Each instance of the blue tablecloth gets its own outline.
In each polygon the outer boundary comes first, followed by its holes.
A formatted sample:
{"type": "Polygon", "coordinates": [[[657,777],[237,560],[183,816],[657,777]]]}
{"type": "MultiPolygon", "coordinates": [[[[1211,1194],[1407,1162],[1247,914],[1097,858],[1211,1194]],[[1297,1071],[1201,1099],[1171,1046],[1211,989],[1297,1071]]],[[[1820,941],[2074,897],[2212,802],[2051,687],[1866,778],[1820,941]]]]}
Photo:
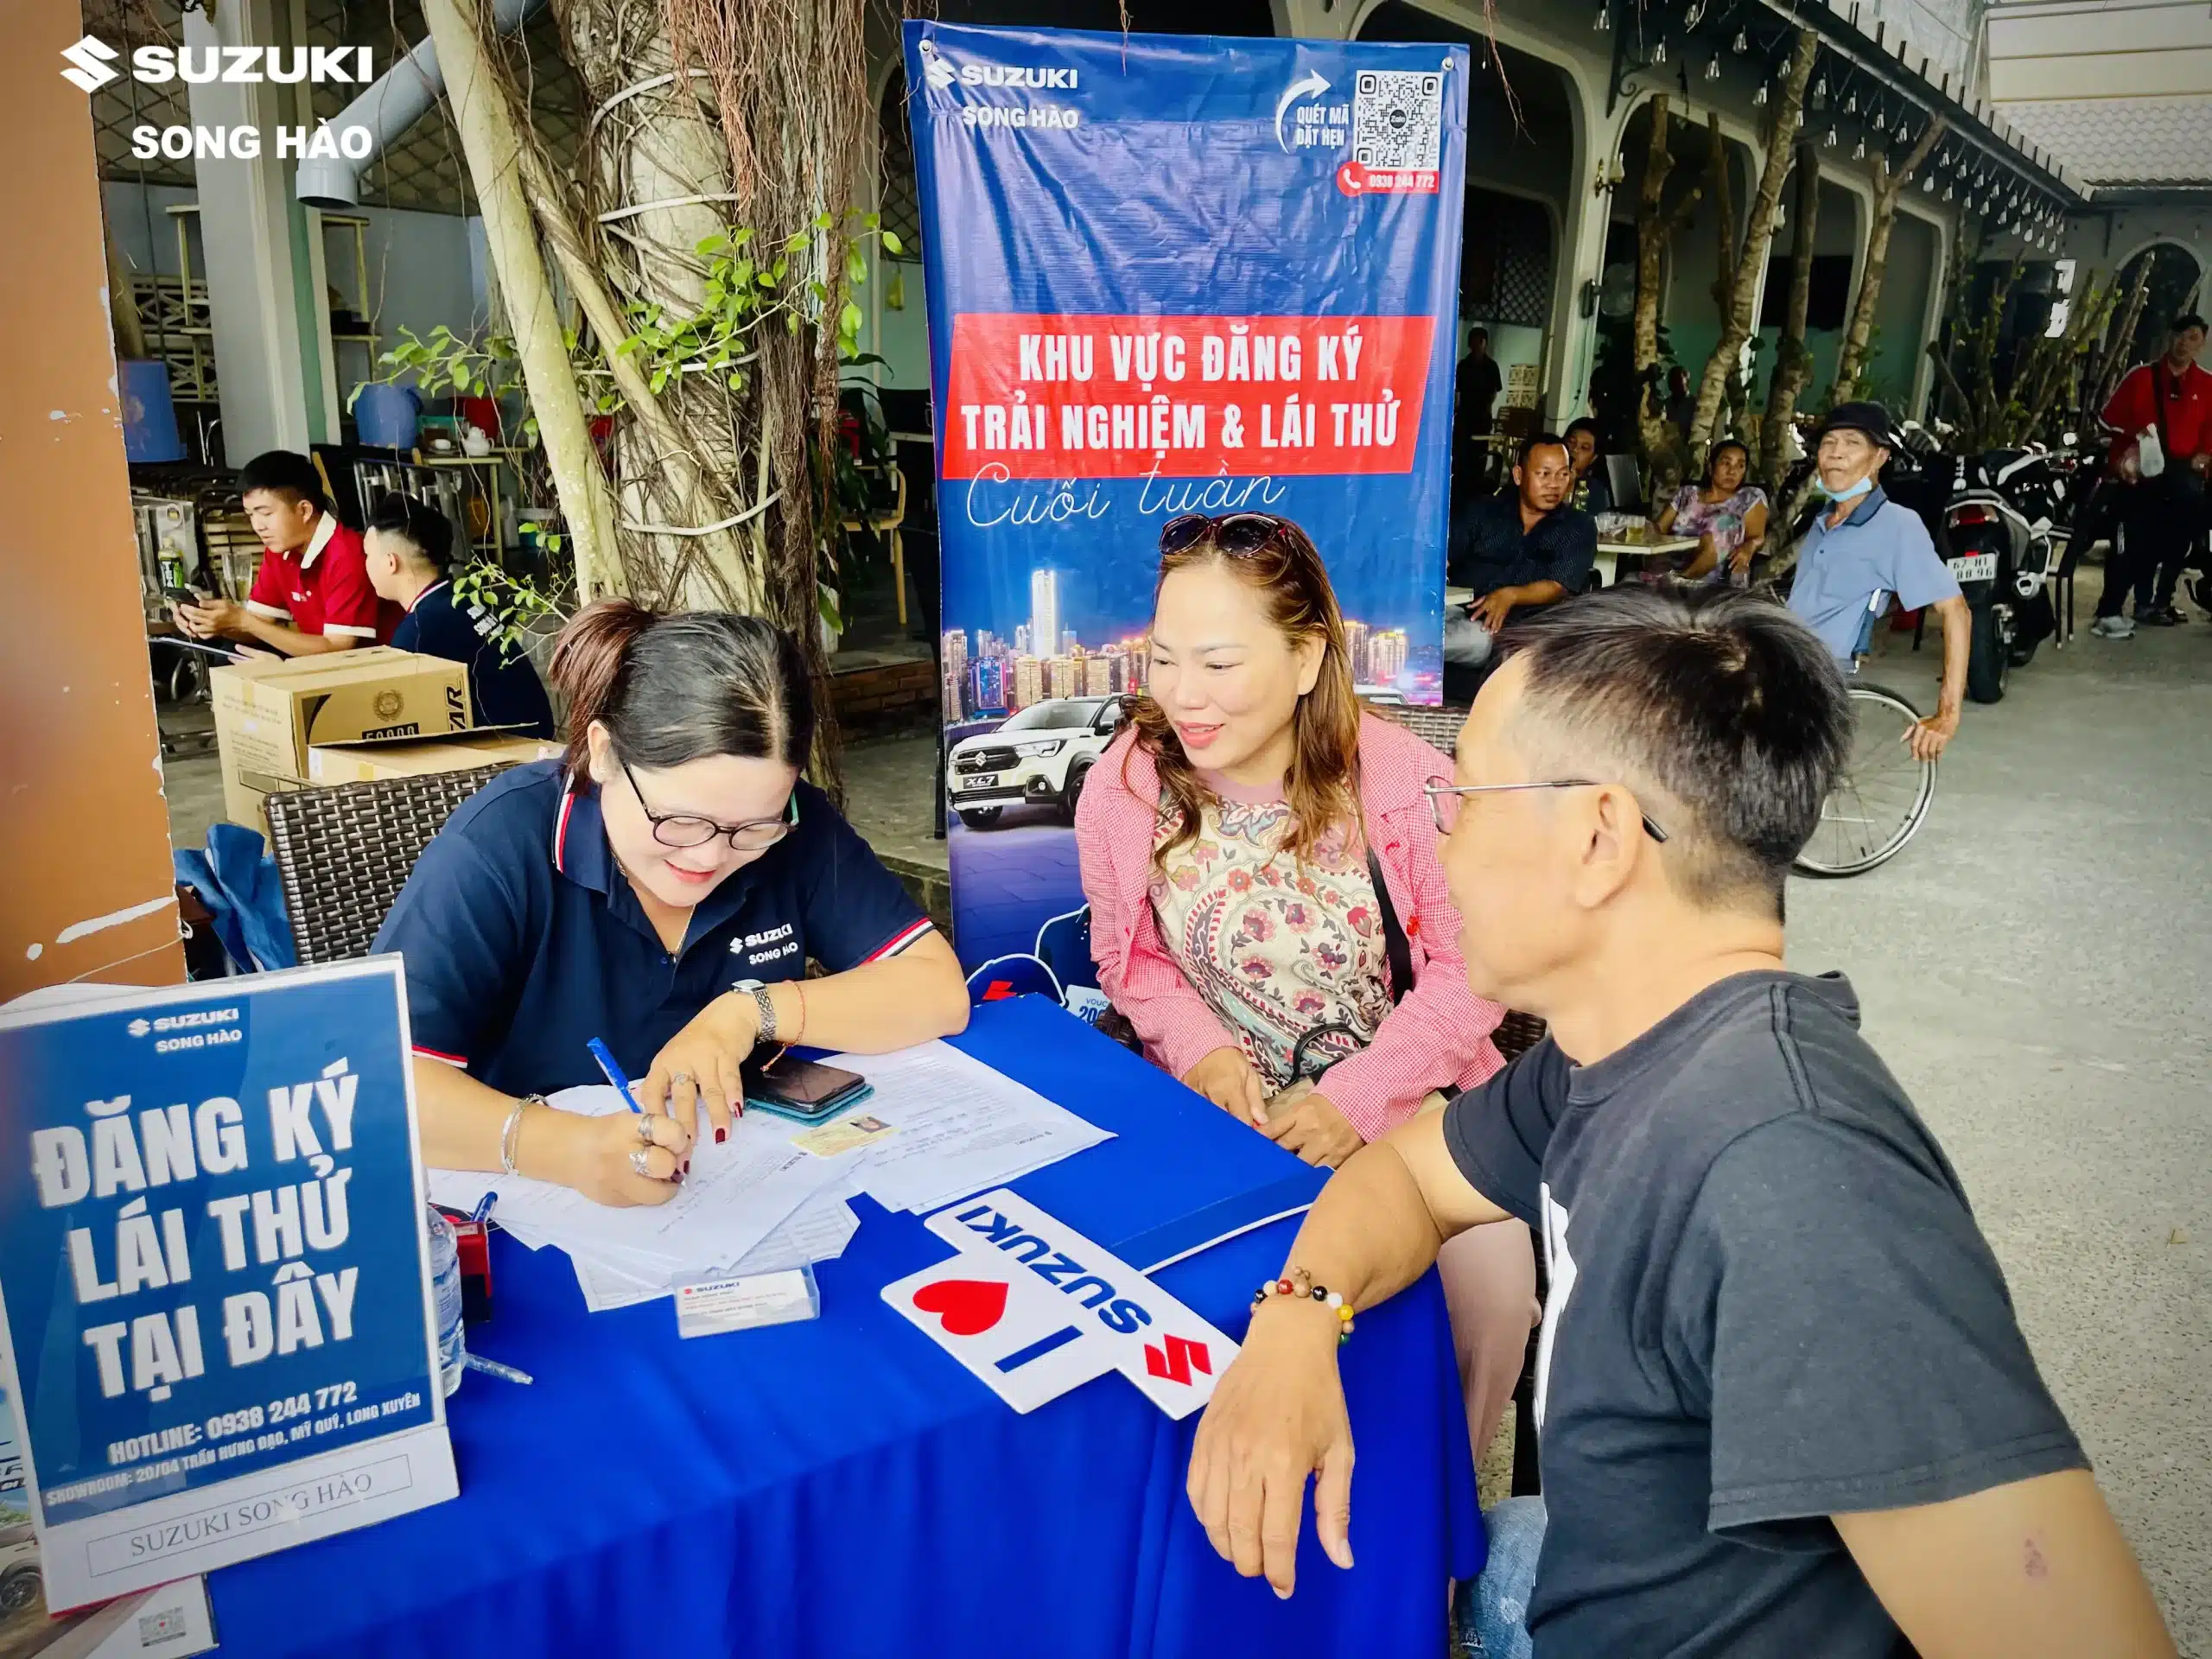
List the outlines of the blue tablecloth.
{"type": "MultiPolygon", "coordinates": [[[[495,1319],[470,1330],[473,1348],[535,1374],[533,1388],[472,1374],[448,1405],[462,1496],[456,1501],[224,1570],[210,1578],[221,1651],[227,1656],[741,1655],[786,1659],[974,1655],[1217,1659],[1232,1654],[1437,1656],[1443,1650],[1446,1580],[1478,1572],[1483,1551],[1462,1407],[1441,1295],[1433,1275],[1360,1320],[1343,1366],[1357,1445],[1351,1573],[1330,1567],[1304,1529],[1298,1594],[1287,1605],[1215,1557],[1183,1497],[1185,1468],[1198,1417],[1171,1422],[1119,1376],[1105,1376],[1026,1416],[1016,1415],[880,1300],[880,1287],[947,1254],[918,1220],[859,1201],[864,1224],[842,1258],[818,1268],[824,1311],[818,1321],[679,1341],[668,1301],[590,1316],[564,1256],[494,1238],[495,1319]]],[[[1116,1133],[1117,1138],[1014,1184],[1022,1193],[1139,1266],[1173,1255],[1206,1210],[1216,1222],[1314,1190],[1298,1162],[1048,1003],[1023,999],[980,1008],[961,1047],[1116,1133]]],[[[1234,1337],[1243,1334],[1252,1288],[1281,1263],[1296,1223],[1279,1222],[1164,1269],[1160,1283],[1234,1337]]]]}

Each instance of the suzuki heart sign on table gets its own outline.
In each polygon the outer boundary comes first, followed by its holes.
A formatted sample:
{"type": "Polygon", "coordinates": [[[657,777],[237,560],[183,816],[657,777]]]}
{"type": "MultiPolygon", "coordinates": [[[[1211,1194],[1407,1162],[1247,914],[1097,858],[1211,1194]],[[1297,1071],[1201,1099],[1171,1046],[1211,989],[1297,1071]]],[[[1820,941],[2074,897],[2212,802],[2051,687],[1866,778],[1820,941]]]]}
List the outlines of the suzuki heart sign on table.
{"type": "Polygon", "coordinates": [[[1207,1402],[1216,1378],[1238,1351],[1229,1338],[1132,1268],[1011,1191],[1002,1189],[953,1205],[928,1217],[928,1229],[957,1249],[956,1256],[885,1287],[883,1297],[1019,1412],[1027,1412],[1109,1370],[1118,1370],[1171,1417],[1182,1418],[1207,1402]]]}
{"type": "Polygon", "coordinates": [[[437,1361],[400,963],[393,957],[161,990],[38,996],[0,1012],[0,1347],[51,1609],[62,1610],[165,1582],[435,1503],[457,1493],[437,1361]]]}
{"type": "Polygon", "coordinates": [[[1299,522],[1321,552],[1338,597],[1354,682],[1371,699],[1438,702],[1470,59],[1465,47],[974,28],[916,21],[905,25],[906,90],[923,226],[943,581],[942,685],[952,899],[957,947],[979,997],[1039,982],[1080,1014],[1103,1006],[1079,931],[1083,903],[1071,823],[1085,785],[1149,683],[1149,626],[1161,528],[1179,515],[1264,512],[1299,522]]]}

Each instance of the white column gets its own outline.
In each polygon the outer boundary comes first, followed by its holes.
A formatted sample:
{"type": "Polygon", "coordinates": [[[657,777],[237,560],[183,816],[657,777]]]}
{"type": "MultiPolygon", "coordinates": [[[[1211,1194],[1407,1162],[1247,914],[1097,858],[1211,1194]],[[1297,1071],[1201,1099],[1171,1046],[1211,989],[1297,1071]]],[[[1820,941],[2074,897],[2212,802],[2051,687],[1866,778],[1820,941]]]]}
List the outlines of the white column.
{"type": "MultiPolygon", "coordinates": [[[[188,86],[191,119],[200,129],[253,127],[260,135],[261,153],[257,159],[200,159],[196,164],[200,215],[212,313],[225,452],[234,466],[272,448],[304,452],[319,433],[310,421],[309,366],[312,347],[304,341],[289,166],[276,157],[277,129],[297,124],[296,103],[283,85],[213,83],[188,86]]],[[[196,7],[183,12],[183,44],[196,54],[224,46],[270,46],[281,41],[272,0],[227,0],[214,18],[196,7]]],[[[317,383],[312,404],[320,412],[321,390],[317,383]]],[[[317,309],[324,303],[320,293],[309,296],[317,309]]]]}
{"type": "Polygon", "coordinates": [[[1596,307],[1584,308],[1586,285],[1601,283],[1611,209],[1611,192],[1598,188],[1599,170],[1612,168],[1633,102],[1624,99],[1611,117],[1606,114],[1605,85],[1600,73],[1579,65],[1562,68],[1575,109],[1575,164],[1563,226],[1564,243],[1560,254],[1553,315],[1560,319],[1558,359],[1546,397],[1551,411],[1561,427],[1585,411],[1599,336],[1596,307]]]}

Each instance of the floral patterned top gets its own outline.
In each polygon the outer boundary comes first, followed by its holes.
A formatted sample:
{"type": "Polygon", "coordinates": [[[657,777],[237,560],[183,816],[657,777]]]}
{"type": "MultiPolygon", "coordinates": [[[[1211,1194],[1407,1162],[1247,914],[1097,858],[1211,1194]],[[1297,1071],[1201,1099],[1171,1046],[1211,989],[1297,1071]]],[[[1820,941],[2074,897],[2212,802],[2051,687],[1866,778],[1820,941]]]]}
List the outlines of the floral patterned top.
{"type": "MultiPolygon", "coordinates": [[[[1198,836],[1169,855],[1151,885],[1150,898],[1160,936],[1187,981],[1230,1032],[1270,1087],[1292,1083],[1294,1052],[1300,1039],[1318,1025],[1343,1024],[1357,1040],[1332,1033],[1308,1046],[1308,1067],[1342,1058],[1370,1042],[1390,1009],[1386,950],[1371,877],[1364,856],[1339,832],[1303,863],[1281,849],[1290,825],[1290,806],[1279,797],[1255,799],[1222,779],[1207,778],[1218,803],[1205,809],[1198,836]]],[[[1176,820],[1163,809],[1155,831],[1155,848],[1169,840],[1176,820]]]]}
{"type": "Polygon", "coordinates": [[[1749,483],[1719,502],[1707,502],[1700,486],[1694,483],[1683,485],[1675,498],[1674,534],[1694,537],[1712,536],[1718,557],[1724,562],[1732,556],[1745,537],[1745,522],[1754,510],[1767,503],[1763,489],[1749,483]]]}

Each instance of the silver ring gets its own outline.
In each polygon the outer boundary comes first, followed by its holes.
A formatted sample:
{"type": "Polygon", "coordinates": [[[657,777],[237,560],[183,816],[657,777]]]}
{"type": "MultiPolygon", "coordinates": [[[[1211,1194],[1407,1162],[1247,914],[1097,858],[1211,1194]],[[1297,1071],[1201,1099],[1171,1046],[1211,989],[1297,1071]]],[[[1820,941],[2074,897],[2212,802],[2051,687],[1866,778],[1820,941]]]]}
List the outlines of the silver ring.
{"type": "Polygon", "coordinates": [[[657,1143],[654,1130],[654,1115],[645,1114],[639,1116],[637,1121],[638,1135],[641,1143],[648,1147],[657,1143]]]}
{"type": "Polygon", "coordinates": [[[646,1148],[641,1147],[632,1151],[630,1155],[630,1164],[635,1173],[642,1178],[651,1179],[648,1160],[649,1153],[646,1148]]]}

